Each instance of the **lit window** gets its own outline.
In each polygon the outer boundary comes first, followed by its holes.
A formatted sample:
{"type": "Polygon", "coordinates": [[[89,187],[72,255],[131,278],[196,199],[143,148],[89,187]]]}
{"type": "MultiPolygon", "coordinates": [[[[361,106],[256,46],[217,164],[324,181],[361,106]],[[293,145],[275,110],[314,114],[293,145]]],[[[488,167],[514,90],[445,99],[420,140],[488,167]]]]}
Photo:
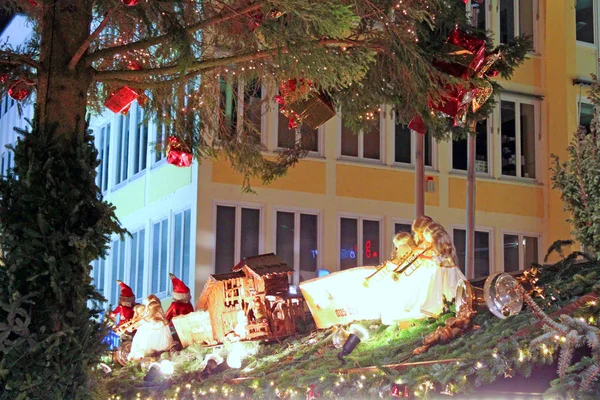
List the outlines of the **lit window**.
{"type": "Polygon", "coordinates": [[[381,160],[381,132],[380,125],[381,119],[379,113],[374,120],[368,124],[365,131],[355,133],[346,126],[342,116],[341,147],[341,155],[344,156],[355,157],[364,159],[381,160]]]}
{"type": "MultiPolygon", "coordinates": [[[[478,173],[489,174],[489,167],[488,142],[488,127],[487,120],[477,122],[476,133],[475,166],[475,171],[478,173]]],[[[467,170],[468,158],[468,153],[467,138],[457,140],[452,140],[452,169],[457,170],[467,170]]]]}
{"type": "Polygon", "coordinates": [[[539,249],[539,238],[536,236],[532,236],[520,234],[504,234],[503,237],[504,259],[504,272],[510,272],[528,269],[532,263],[538,263],[539,261],[538,255],[539,249]]]}
{"type": "Polygon", "coordinates": [[[216,205],[216,230],[215,265],[215,272],[217,274],[230,272],[235,265],[245,257],[254,256],[259,254],[260,246],[260,209],[237,206],[216,205]]]}
{"type": "Polygon", "coordinates": [[[346,269],[359,266],[374,266],[379,265],[381,257],[380,232],[380,221],[358,217],[354,218],[350,217],[341,217],[340,222],[340,269],[346,269]]]}
{"type": "Polygon", "coordinates": [[[144,268],[145,234],[145,228],[133,233],[130,239],[130,252],[129,275],[129,280],[127,283],[133,290],[137,298],[142,298],[144,293],[144,283],[143,274],[144,268]]]}
{"type": "Polygon", "coordinates": [[[576,0],[575,3],[576,36],[576,40],[587,43],[594,44],[595,42],[594,13],[594,0],[576,0]]]}
{"type": "Polygon", "coordinates": [[[111,305],[117,305],[119,300],[120,290],[119,286],[116,281],[119,280],[124,281],[125,273],[125,240],[116,240],[112,242],[111,259],[111,268],[112,272],[111,279],[111,283],[113,290],[111,301],[111,305]]]}
{"type": "Polygon", "coordinates": [[[538,142],[536,133],[538,128],[537,127],[539,103],[535,101],[515,100],[516,101],[501,100],[501,149],[502,175],[526,178],[536,178],[536,149],[538,142]]]}
{"type": "Polygon", "coordinates": [[[528,35],[535,41],[535,24],[537,0],[500,0],[499,7],[500,31],[500,42],[506,44],[513,40],[515,36],[524,35],[528,35]]]}
{"type": "Polygon", "coordinates": [[[295,212],[277,211],[276,242],[276,254],[284,260],[289,266],[294,268],[294,284],[317,277],[317,270],[319,253],[318,234],[318,215],[314,214],[295,212]]]}
{"type": "Polygon", "coordinates": [[[594,112],[594,106],[590,104],[586,103],[581,103],[580,106],[579,122],[579,126],[583,128],[587,133],[591,133],[591,122],[593,118],[594,112]]]}
{"type": "Polygon", "coordinates": [[[190,277],[190,269],[191,263],[190,258],[191,244],[191,240],[190,236],[191,232],[191,211],[189,209],[174,215],[173,262],[172,273],[186,283],[189,283],[190,277]]]}
{"type": "MultiPolygon", "coordinates": [[[[488,276],[490,273],[490,232],[484,231],[475,231],[474,256],[474,270],[473,278],[488,276]]],[[[466,231],[463,229],[453,229],[453,240],[457,253],[460,268],[463,273],[468,276],[467,272],[465,272],[466,254],[466,231]]]]}
{"type": "Polygon", "coordinates": [[[153,223],[152,232],[152,249],[151,272],[151,282],[150,293],[158,295],[163,295],[167,293],[168,265],[168,220],[166,219],[153,223]]]}

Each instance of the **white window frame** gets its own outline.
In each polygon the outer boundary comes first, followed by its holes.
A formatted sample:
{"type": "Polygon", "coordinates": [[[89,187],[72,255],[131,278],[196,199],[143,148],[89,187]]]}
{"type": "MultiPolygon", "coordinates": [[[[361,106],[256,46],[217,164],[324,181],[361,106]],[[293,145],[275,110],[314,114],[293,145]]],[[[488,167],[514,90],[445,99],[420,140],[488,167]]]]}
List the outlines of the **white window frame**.
{"type": "MultiPolygon", "coordinates": [[[[532,0],[533,16],[533,39],[532,37],[533,47],[531,53],[539,54],[539,16],[540,12],[539,5],[539,0],[532,0]]],[[[514,16],[514,23],[515,21],[514,31],[515,37],[520,36],[520,25],[519,4],[520,0],[513,0],[514,16]]],[[[500,0],[496,0],[496,25],[498,28],[498,40],[500,40],[500,15],[499,10],[500,4],[500,0]]]]}
{"type": "Polygon", "coordinates": [[[340,249],[341,243],[341,218],[352,219],[357,219],[357,249],[356,253],[357,265],[359,267],[364,265],[364,260],[362,260],[363,244],[363,221],[375,221],[379,222],[379,246],[378,251],[381,256],[379,260],[383,260],[387,258],[384,254],[384,239],[383,235],[384,231],[384,218],[381,216],[375,216],[364,214],[346,213],[338,213],[337,218],[337,226],[336,231],[337,235],[336,246],[337,271],[341,270],[341,259],[340,249]]]}
{"type": "Polygon", "coordinates": [[[531,182],[541,182],[541,164],[540,160],[541,154],[541,122],[540,113],[541,103],[539,99],[529,97],[510,94],[502,94],[497,105],[499,114],[500,122],[498,126],[500,143],[495,155],[499,158],[500,166],[499,176],[503,179],[521,180],[531,182]],[[502,115],[501,105],[502,101],[513,102],[515,106],[516,141],[515,145],[516,159],[516,176],[510,175],[504,175],[502,172],[502,142],[502,126],[501,121],[502,115]],[[535,178],[521,176],[522,169],[521,160],[522,153],[521,144],[521,113],[520,104],[529,104],[534,106],[534,116],[535,154],[535,170],[536,174],[535,178]]]}
{"type": "MultiPolygon", "coordinates": [[[[169,261],[169,271],[187,284],[192,282],[193,263],[192,254],[192,248],[193,244],[192,237],[193,215],[191,207],[189,206],[173,212],[171,217],[170,236],[169,240],[171,253],[168,259],[169,261]],[[185,231],[185,212],[190,211],[189,231],[190,243],[189,255],[190,261],[188,276],[183,276],[183,263],[184,245],[185,241],[183,240],[185,231]],[[175,219],[177,215],[181,215],[182,220],[181,235],[181,243],[179,244],[175,243],[175,219]],[[181,264],[178,266],[175,265],[175,245],[179,245],[181,253],[181,264]]],[[[168,294],[172,293],[172,285],[168,282],[167,289],[168,294]]]]}
{"type": "Polygon", "coordinates": [[[379,116],[380,151],[380,155],[379,159],[364,158],[364,132],[361,130],[360,132],[355,134],[358,138],[358,155],[356,156],[342,155],[342,139],[343,115],[341,110],[338,111],[338,154],[338,159],[346,161],[357,161],[376,164],[385,164],[386,160],[386,153],[385,155],[386,143],[385,114],[385,109],[384,105],[380,105],[379,116]]]}
{"type": "MultiPolygon", "coordinates": [[[[591,48],[595,49],[599,49],[600,41],[598,40],[599,32],[598,26],[599,18],[599,4],[598,0],[592,0],[593,10],[593,27],[594,31],[593,36],[593,43],[584,42],[576,39],[576,45],[579,46],[591,48]]],[[[576,26],[576,3],[573,7],[574,12],[575,28],[576,26]]],[[[575,30],[575,37],[577,36],[575,30]]]]}
{"type": "MultiPolygon", "coordinates": [[[[489,266],[488,270],[490,275],[495,272],[494,267],[495,254],[494,253],[494,247],[495,240],[494,235],[494,231],[493,227],[479,226],[475,226],[475,232],[479,232],[488,233],[489,237],[489,266]]],[[[466,225],[456,224],[452,224],[450,227],[450,233],[452,240],[453,247],[455,242],[454,239],[454,229],[464,230],[466,235],[467,228],[466,225]]],[[[474,271],[467,271],[466,258],[465,260],[465,276],[469,279],[474,279],[474,271]]],[[[465,255],[466,253],[466,248],[467,244],[465,239],[465,255]]],[[[456,266],[458,269],[459,265],[456,266]]]]}
{"type": "Polygon", "coordinates": [[[136,297],[136,301],[144,298],[147,289],[146,286],[145,273],[147,260],[146,255],[146,226],[142,226],[130,232],[138,234],[138,241],[136,245],[135,265],[131,265],[131,255],[134,250],[133,245],[133,237],[127,238],[126,243],[125,277],[127,281],[126,282],[132,289],[136,297]],[[140,237],[143,237],[144,243],[143,256],[144,254],[144,263],[141,269],[142,293],[137,293],[137,282],[140,278],[137,273],[137,265],[139,261],[139,243],[140,237]],[[133,268],[136,272],[136,279],[133,283],[130,278],[133,268]],[[143,231],[143,235],[139,234],[143,231]]]}
{"type": "Polygon", "coordinates": [[[541,250],[543,248],[542,244],[543,238],[543,234],[534,232],[523,231],[505,230],[501,230],[500,234],[501,236],[501,247],[502,251],[501,260],[502,271],[506,270],[505,269],[504,248],[505,250],[504,235],[514,235],[518,236],[519,252],[518,256],[519,258],[519,271],[523,271],[526,267],[523,265],[523,255],[524,247],[523,243],[524,237],[534,237],[538,239],[538,262],[542,255],[541,250]]]}
{"type": "MultiPolygon", "coordinates": [[[[217,227],[217,206],[235,207],[235,221],[234,231],[235,235],[234,250],[234,263],[241,261],[241,220],[242,208],[253,209],[259,210],[259,254],[264,254],[264,228],[265,210],[263,204],[244,202],[233,202],[225,200],[215,200],[213,203],[213,219],[212,223],[213,229],[213,238],[211,263],[212,273],[216,273],[216,241],[217,237],[216,233],[217,227]]],[[[233,268],[235,264],[231,266],[233,268]]]]}
{"type": "Polygon", "coordinates": [[[167,224],[166,230],[167,232],[167,242],[166,249],[160,249],[158,265],[159,265],[158,278],[158,285],[156,293],[153,291],[152,284],[152,275],[156,272],[153,271],[154,257],[153,251],[150,251],[148,259],[149,269],[149,278],[147,284],[147,290],[161,299],[167,297],[170,290],[170,283],[168,276],[171,253],[172,253],[170,243],[171,245],[170,229],[171,231],[171,218],[168,216],[161,216],[160,218],[152,219],[150,222],[149,242],[148,247],[153,250],[154,240],[154,225],[158,223],[161,224],[160,229],[160,236],[163,233],[162,222],[166,220],[167,224]],[[158,291],[160,288],[160,273],[164,271],[166,282],[166,290],[162,292],[158,291]],[[166,265],[162,266],[160,261],[163,250],[167,251],[166,260],[166,265]]]}
{"type": "MultiPolygon", "coordinates": [[[[494,139],[493,134],[493,118],[491,113],[486,119],[487,123],[487,130],[486,134],[487,140],[487,172],[481,172],[477,171],[474,173],[478,176],[487,177],[492,177],[493,161],[493,148],[492,144],[494,139]]],[[[449,162],[450,162],[449,167],[450,171],[453,173],[466,175],[468,171],[453,168],[453,161],[454,157],[453,146],[454,137],[449,143],[449,155],[450,153],[449,162]]],[[[467,146],[467,154],[468,152],[468,144],[467,146]]],[[[536,152],[536,159],[537,157],[537,150],[536,152]]],[[[536,121],[536,126],[538,124],[536,121]]],[[[537,161],[536,166],[537,168],[537,161]]]]}
{"type": "Polygon", "coordinates": [[[290,266],[294,269],[293,282],[294,286],[299,284],[300,268],[300,218],[301,214],[317,216],[317,267],[316,276],[318,276],[318,270],[322,268],[322,244],[323,240],[322,215],[321,211],[317,210],[283,206],[275,206],[273,209],[273,225],[272,229],[273,235],[273,252],[276,253],[277,245],[277,213],[279,212],[294,213],[294,266],[290,266]]]}
{"type": "MultiPolygon", "coordinates": [[[[392,150],[392,154],[391,165],[395,167],[411,167],[415,165],[416,157],[416,144],[418,132],[411,130],[411,147],[410,151],[411,157],[411,163],[397,162],[395,160],[395,133],[396,119],[394,114],[392,112],[391,122],[392,131],[390,135],[390,146],[392,150]]],[[[437,170],[437,147],[438,145],[436,140],[432,136],[431,155],[431,165],[426,165],[424,166],[426,170],[437,170]]],[[[346,156],[345,157],[353,158],[355,157],[346,156]]],[[[426,147],[424,143],[424,152],[426,147]]],[[[340,151],[341,153],[341,146],[340,151]]],[[[341,136],[341,130],[340,133],[341,136]]]]}

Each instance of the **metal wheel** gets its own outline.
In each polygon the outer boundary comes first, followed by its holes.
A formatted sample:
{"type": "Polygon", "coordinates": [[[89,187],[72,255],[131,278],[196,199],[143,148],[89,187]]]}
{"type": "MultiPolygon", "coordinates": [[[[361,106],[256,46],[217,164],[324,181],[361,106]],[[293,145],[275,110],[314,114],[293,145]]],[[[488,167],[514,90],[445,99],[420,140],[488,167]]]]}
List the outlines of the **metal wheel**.
{"type": "Polygon", "coordinates": [[[128,356],[130,352],[131,348],[132,342],[131,340],[122,340],[122,341],[119,347],[114,353],[114,361],[119,364],[123,366],[127,364],[128,360],[128,356]]]}

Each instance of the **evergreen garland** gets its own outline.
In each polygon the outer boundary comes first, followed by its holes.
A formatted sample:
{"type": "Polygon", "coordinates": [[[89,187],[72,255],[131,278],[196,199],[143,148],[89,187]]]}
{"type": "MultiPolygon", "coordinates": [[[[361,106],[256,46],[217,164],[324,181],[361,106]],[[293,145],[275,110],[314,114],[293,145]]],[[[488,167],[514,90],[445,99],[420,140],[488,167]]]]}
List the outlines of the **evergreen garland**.
{"type": "Polygon", "coordinates": [[[18,130],[21,136],[14,147],[15,168],[0,182],[0,247],[2,251],[0,272],[0,399],[80,399],[92,397],[91,382],[88,378],[92,366],[97,364],[104,349],[100,343],[105,332],[101,323],[97,321],[99,310],[87,308],[93,300],[104,300],[91,283],[91,262],[104,256],[112,233],[124,234],[114,215],[114,207],[104,202],[95,181],[98,159],[90,132],[68,136],[54,134],[54,130],[42,131],[34,124],[31,131],[18,130]]]}

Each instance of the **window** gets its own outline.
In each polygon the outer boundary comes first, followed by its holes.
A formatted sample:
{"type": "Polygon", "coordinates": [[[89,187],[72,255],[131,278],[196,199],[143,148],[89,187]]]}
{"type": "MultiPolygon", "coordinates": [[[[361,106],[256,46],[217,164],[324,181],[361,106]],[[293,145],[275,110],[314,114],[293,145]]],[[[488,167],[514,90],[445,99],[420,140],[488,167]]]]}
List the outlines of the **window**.
{"type": "Polygon", "coordinates": [[[366,131],[362,131],[356,134],[346,126],[342,116],[341,139],[341,155],[366,159],[381,160],[381,131],[380,127],[381,119],[379,114],[374,121],[366,126],[366,131]]]}
{"type": "Polygon", "coordinates": [[[581,42],[593,44],[595,43],[594,14],[594,0],[576,0],[575,3],[576,36],[576,40],[581,42]]]}
{"type": "Polygon", "coordinates": [[[311,129],[307,124],[301,124],[298,129],[290,129],[288,126],[288,119],[282,114],[278,112],[278,128],[277,147],[282,148],[292,148],[298,141],[301,145],[302,149],[314,152],[319,152],[319,133],[318,129],[311,129]]]}
{"type": "Polygon", "coordinates": [[[144,121],[143,110],[138,106],[136,106],[136,121],[134,141],[132,150],[133,166],[132,176],[146,169],[146,165],[148,142],[148,121],[144,121]]]}
{"type": "Polygon", "coordinates": [[[190,278],[190,272],[191,260],[190,262],[191,241],[190,237],[191,231],[191,211],[189,209],[174,215],[173,264],[172,273],[187,284],[190,278]]]}
{"type": "Polygon", "coordinates": [[[113,305],[117,305],[118,303],[120,292],[120,288],[116,281],[119,280],[124,281],[125,271],[125,240],[116,240],[112,242],[111,263],[111,268],[112,272],[111,279],[111,284],[114,289],[112,294],[111,303],[113,305]]]}
{"type": "Polygon", "coordinates": [[[98,155],[100,162],[98,166],[97,179],[97,184],[101,191],[105,192],[108,188],[109,164],[110,148],[111,124],[110,123],[102,127],[99,131],[99,136],[97,140],[98,151],[98,155]]]}
{"type": "Polygon", "coordinates": [[[505,44],[510,42],[515,37],[521,35],[529,35],[535,41],[535,23],[537,8],[537,0],[500,0],[499,5],[500,33],[500,42],[505,44]]]}
{"type": "MultiPolygon", "coordinates": [[[[419,133],[410,130],[405,124],[395,123],[394,140],[394,162],[404,164],[413,164],[415,151],[416,151],[416,137],[419,133]]],[[[424,166],[433,166],[433,139],[430,133],[426,133],[424,141],[425,146],[424,151],[424,166]]]]}
{"type": "MultiPolygon", "coordinates": [[[[474,272],[472,278],[477,278],[490,275],[490,231],[479,231],[475,230],[474,257],[474,272]]],[[[453,240],[458,258],[460,270],[468,277],[470,277],[470,271],[466,271],[466,230],[462,229],[453,229],[453,240]]]]}
{"type": "Polygon", "coordinates": [[[579,126],[583,128],[587,134],[591,132],[591,122],[593,118],[594,110],[594,106],[590,104],[586,103],[580,103],[579,122],[579,126]]]}
{"type": "Polygon", "coordinates": [[[317,270],[319,253],[318,232],[318,215],[306,213],[281,211],[277,211],[276,216],[276,254],[284,260],[289,266],[294,268],[294,284],[298,284],[299,282],[317,277],[317,270]]]}
{"type": "Polygon", "coordinates": [[[538,103],[522,100],[508,101],[510,100],[502,100],[500,117],[501,119],[501,147],[502,175],[526,178],[536,178],[536,155],[537,137],[538,103]]]}
{"type": "Polygon", "coordinates": [[[395,223],[394,226],[394,233],[396,234],[402,232],[412,233],[412,228],[411,224],[399,223],[395,223]]]}
{"type": "Polygon", "coordinates": [[[341,217],[340,222],[340,269],[346,269],[359,266],[374,266],[379,265],[381,256],[380,227],[380,220],[376,220],[358,217],[341,217]]]}
{"type": "Polygon", "coordinates": [[[105,281],[106,261],[105,259],[100,259],[92,261],[92,275],[94,283],[96,288],[100,294],[104,294],[105,281]]]}
{"type": "Polygon", "coordinates": [[[523,270],[529,268],[531,264],[539,262],[538,254],[539,250],[539,237],[530,235],[516,234],[504,234],[503,237],[504,259],[504,271],[509,272],[523,270]]]}
{"type": "Polygon", "coordinates": [[[466,0],[467,6],[467,10],[469,13],[471,20],[471,25],[478,29],[483,30],[487,30],[486,17],[486,6],[490,5],[490,0],[466,0]]]}
{"type": "Polygon", "coordinates": [[[117,145],[117,152],[115,174],[115,186],[129,178],[128,177],[129,145],[130,123],[130,114],[124,115],[119,115],[118,118],[117,145]]]}
{"type": "Polygon", "coordinates": [[[130,252],[129,275],[129,279],[128,284],[132,289],[137,298],[142,298],[144,293],[144,282],[143,278],[145,246],[145,228],[133,233],[130,242],[130,252]]]}
{"type": "Polygon", "coordinates": [[[7,149],[1,154],[0,159],[0,175],[5,176],[7,176],[10,170],[10,169],[14,167],[13,162],[13,155],[12,150],[7,149]]]}
{"type": "MultiPolygon", "coordinates": [[[[475,172],[487,174],[489,173],[489,152],[488,139],[489,133],[487,120],[477,122],[476,131],[475,168],[475,172]]],[[[467,138],[457,140],[452,140],[452,169],[457,170],[467,170],[468,158],[468,153],[467,138]]]]}
{"type": "Polygon", "coordinates": [[[155,143],[154,160],[155,164],[162,160],[166,158],[166,144],[167,130],[166,125],[162,123],[158,123],[156,127],[155,143]]]}
{"type": "Polygon", "coordinates": [[[243,131],[248,132],[252,131],[260,135],[262,123],[262,83],[258,80],[254,79],[244,84],[242,80],[243,88],[239,85],[237,80],[233,77],[228,77],[227,81],[220,77],[219,84],[220,125],[227,134],[231,134],[243,131]],[[243,106],[244,120],[238,120],[238,114],[241,110],[237,109],[243,96],[243,106]],[[251,125],[243,127],[244,123],[251,125]]]}
{"type": "Polygon", "coordinates": [[[167,266],[168,242],[168,220],[166,219],[153,223],[152,232],[152,253],[151,276],[151,282],[150,293],[157,294],[165,294],[167,291],[168,265],[167,266]]]}
{"type": "Polygon", "coordinates": [[[217,274],[230,272],[235,265],[244,258],[250,256],[258,255],[260,250],[261,212],[260,208],[254,208],[238,206],[217,205],[216,210],[216,223],[215,272],[217,274]]]}

